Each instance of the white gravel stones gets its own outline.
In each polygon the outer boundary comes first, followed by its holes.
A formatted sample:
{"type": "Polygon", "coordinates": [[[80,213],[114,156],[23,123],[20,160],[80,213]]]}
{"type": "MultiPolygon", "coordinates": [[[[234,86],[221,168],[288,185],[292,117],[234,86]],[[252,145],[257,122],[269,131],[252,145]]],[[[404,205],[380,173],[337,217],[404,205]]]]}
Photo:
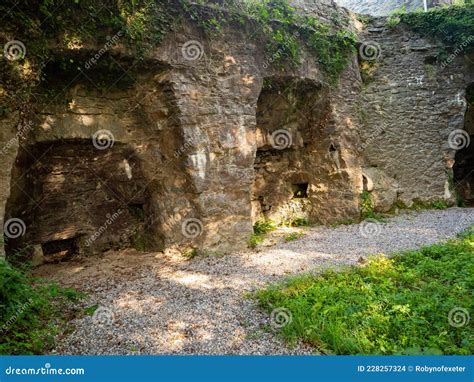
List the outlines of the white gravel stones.
{"type": "Polygon", "coordinates": [[[267,283],[281,280],[288,275],[301,272],[318,271],[326,267],[357,263],[360,258],[375,253],[387,253],[409,249],[442,241],[454,236],[474,223],[474,209],[451,208],[446,210],[436,210],[405,214],[390,219],[385,223],[376,223],[375,234],[364,234],[362,224],[335,227],[316,227],[308,229],[305,236],[295,241],[253,251],[220,257],[197,258],[188,261],[163,255],[142,257],[136,255],[137,270],[130,273],[107,271],[89,275],[87,281],[80,287],[90,295],[87,305],[98,304],[106,309],[110,317],[100,321],[88,316],[72,321],[75,328],[73,332],[60,338],[55,353],[66,354],[306,354],[312,351],[302,346],[291,348],[286,346],[270,327],[270,315],[260,311],[251,300],[244,298],[244,293],[263,286],[267,283]]]}

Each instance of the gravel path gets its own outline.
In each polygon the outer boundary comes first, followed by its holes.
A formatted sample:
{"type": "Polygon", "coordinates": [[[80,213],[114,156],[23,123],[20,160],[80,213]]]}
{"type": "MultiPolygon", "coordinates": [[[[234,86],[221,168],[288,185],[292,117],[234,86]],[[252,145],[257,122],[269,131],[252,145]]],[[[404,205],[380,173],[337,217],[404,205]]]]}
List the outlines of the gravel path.
{"type": "MultiPolygon", "coordinates": [[[[243,293],[282,279],[290,274],[318,270],[331,266],[357,263],[360,258],[375,253],[386,253],[413,248],[445,240],[474,224],[474,209],[446,209],[405,214],[392,218],[383,224],[358,224],[346,226],[308,228],[304,237],[289,243],[285,242],[258,250],[218,257],[210,257],[187,260],[177,257],[153,254],[142,255],[118,254],[111,267],[99,269],[107,256],[94,269],[87,265],[76,266],[68,277],[72,284],[80,279],[81,289],[90,294],[87,305],[98,304],[102,307],[92,317],[88,316],[73,321],[74,331],[60,338],[55,353],[66,354],[306,354],[312,351],[303,347],[289,348],[270,330],[264,330],[270,322],[268,315],[257,309],[250,300],[243,297],[243,293]]],[[[51,267],[50,272],[59,271],[51,267]]]]}

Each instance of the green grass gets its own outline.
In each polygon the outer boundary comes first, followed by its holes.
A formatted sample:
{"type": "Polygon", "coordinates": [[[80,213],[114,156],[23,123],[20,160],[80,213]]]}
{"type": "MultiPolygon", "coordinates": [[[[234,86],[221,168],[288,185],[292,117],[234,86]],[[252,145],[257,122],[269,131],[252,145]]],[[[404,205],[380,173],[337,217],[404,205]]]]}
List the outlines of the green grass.
{"type": "Polygon", "coordinates": [[[397,210],[418,211],[436,209],[440,210],[442,209],[446,209],[450,207],[446,201],[442,200],[435,201],[431,202],[426,202],[416,199],[414,199],[411,206],[407,206],[406,204],[399,200],[396,201],[389,212],[389,214],[394,214],[397,210]]]}
{"type": "Polygon", "coordinates": [[[369,219],[374,220],[381,222],[385,222],[385,218],[379,214],[374,211],[375,205],[371,194],[367,191],[363,191],[360,195],[360,202],[361,220],[369,219]]]}
{"type": "Polygon", "coordinates": [[[21,270],[12,266],[4,260],[0,259],[0,354],[43,354],[54,346],[54,336],[63,331],[72,312],[68,307],[70,303],[79,300],[82,296],[72,289],[66,289],[40,279],[32,278],[26,270],[21,270]]]}
{"type": "Polygon", "coordinates": [[[250,238],[248,242],[248,247],[253,249],[263,242],[264,238],[262,235],[258,235],[254,233],[253,233],[250,238]]]}
{"type": "Polygon", "coordinates": [[[310,221],[306,218],[302,217],[298,217],[282,223],[283,226],[294,227],[310,226],[310,221]]]}
{"type": "Polygon", "coordinates": [[[263,235],[275,230],[277,228],[275,223],[270,221],[258,221],[253,225],[254,234],[259,235],[263,235]]]}
{"type": "Polygon", "coordinates": [[[303,232],[295,232],[290,234],[286,236],[285,236],[284,240],[288,242],[297,240],[305,235],[303,232]]]}
{"type": "Polygon", "coordinates": [[[427,12],[420,11],[409,13],[398,13],[402,22],[410,26],[412,29],[425,35],[434,37],[444,42],[445,45],[455,48],[462,46],[467,43],[464,51],[469,52],[474,50],[474,44],[471,38],[474,33],[474,4],[467,4],[463,6],[455,6],[439,8],[434,8],[427,12]]]}
{"type": "Polygon", "coordinates": [[[190,249],[185,251],[182,254],[182,256],[188,259],[192,259],[200,255],[197,249],[190,249]]]}
{"type": "Polygon", "coordinates": [[[253,233],[250,238],[247,245],[251,248],[255,248],[262,243],[266,234],[270,232],[275,230],[277,227],[275,223],[271,221],[267,220],[262,220],[256,222],[253,227],[253,233]]]}
{"type": "Polygon", "coordinates": [[[351,225],[356,223],[353,219],[347,218],[349,219],[344,219],[336,222],[330,225],[330,227],[334,228],[343,225],[351,225]]]}
{"type": "Polygon", "coordinates": [[[278,307],[284,307],[292,313],[292,321],[281,329],[281,334],[291,343],[301,340],[311,345],[319,352],[334,354],[471,354],[474,350],[474,337],[472,321],[460,327],[451,326],[448,319],[449,312],[456,308],[466,309],[472,316],[474,305],[473,293],[474,283],[474,229],[455,240],[396,255],[389,259],[383,256],[373,257],[362,267],[346,268],[338,272],[330,270],[318,275],[306,275],[293,278],[284,283],[257,292],[254,296],[264,308],[270,311],[278,307]]]}

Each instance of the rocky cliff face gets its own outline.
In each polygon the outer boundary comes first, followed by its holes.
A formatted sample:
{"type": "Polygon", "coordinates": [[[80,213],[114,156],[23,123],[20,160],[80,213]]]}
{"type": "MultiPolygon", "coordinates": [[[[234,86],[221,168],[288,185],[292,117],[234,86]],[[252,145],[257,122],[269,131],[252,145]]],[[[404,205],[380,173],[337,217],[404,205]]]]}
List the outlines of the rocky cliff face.
{"type": "MultiPolygon", "coordinates": [[[[424,4],[423,0],[336,0],[337,4],[357,13],[368,14],[376,16],[385,16],[398,9],[405,7],[407,11],[413,11],[424,8],[424,4]]],[[[452,0],[428,0],[427,5],[431,8],[433,7],[452,4],[452,0]]]]}
{"type": "Polygon", "coordinates": [[[304,219],[323,224],[359,218],[359,195],[364,189],[372,194],[378,210],[387,210],[397,203],[445,201],[455,202],[451,182],[455,151],[447,142],[452,130],[463,128],[466,88],[472,81],[472,65],[459,55],[448,66],[435,60],[436,45],[406,28],[388,29],[383,18],[364,28],[331,2],[297,1],[300,9],[334,25],[344,22],[350,30],[358,30],[361,48],[373,43],[378,53],[367,78],[364,49],[351,56],[337,83],[332,85],[311,51],[301,48],[302,64],[297,67],[272,65],[278,52],[270,56],[263,46],[247,38],[248,24],[226,26],[222,33],[210,39],[195,23],[184,23],[147,52],[141,61],[120,44],[55,50],[56,59],[46,63],[44,83],[39,87],[30,113],[12,113],[1,120],[0,139],[4,164],[0,171],[0,214],[9,256],[26,247],[26,256],[38,256],[50,260],[127,246],[157,250],[170,249],[227,252],[246,247],[255,220],[270,219],[280,222],[304,219]],[[80,74],[64,67],[64,62],[80,63],[80,74]],[[105,69],[95,64],[102,61],[108,63],[105,69]]]}
{"type": "Polygon", "coordinates": [[[361,65],[365,81],[359,99],[360,111],[362,119],[361,137],[369,172],[383,173],[384,177],[392,186],[387,188],[397,191],[386,205],[387,209],[396,199],[402,204],[409,205],[417,201],[426,201],[438,199],[453,200],[454,192],[451,178],[443,175],[452,173],[456,152],[450,139],[450,132],[464,130],[467,105],[466,98],[466,91],[473,78],[473,62],[468,58],[453,61],[449,63],[438,59],[439,43],[417,33],[402,25],[392,28],[387,26],[386,18],[375,20],[361,35],[372,46],[376,48],[379,57],[368,66],[361,65]]]}

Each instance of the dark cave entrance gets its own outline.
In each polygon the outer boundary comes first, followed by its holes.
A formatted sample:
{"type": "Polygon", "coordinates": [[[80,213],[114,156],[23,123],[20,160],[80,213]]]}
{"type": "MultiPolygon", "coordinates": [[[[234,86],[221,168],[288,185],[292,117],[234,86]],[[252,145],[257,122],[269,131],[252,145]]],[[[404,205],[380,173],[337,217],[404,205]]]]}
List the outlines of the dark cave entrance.
{"type": "Polygon", "coordinates": [[[460,203],[470,207],[474,207],[474,83],[467,87],[466,92],[467,109],[465,114],[464,129],[470,137],[470,144],[467,146],[457,151],[455,157],[455,163],[453,169],[453,178],[457,194],[461,200],[460,203]]]}
{"type": "Polygon", "coordinates": [[[319,164],[326,152],[319,148],[325,145],[323,135],[325,120],[328,110],[328,101],[327,92],[318,81],[288,77],[273,77],[266,78],[257,103],[256,120],[256,134],[257,150],[254,165],[255,178],[252,190],[252,215],[254,221],[269,219],[278,223],[291,221],[295,219],[305,219],[310,220],[313,209],[312,204],[311,184],[318,181],[321,171],[319,164]]]}
{"type": "Polygon", "coordinates": [[[307,198],[308,196],[308,183],[295,183],[297,184],[292,184],[293,193],[293,197],[294,199],[307,198]]]}
{"type": "Polygon", "coordinates": [[[142,171],[140,161],[133,149],[126,145],[117,142],[111,147],[101,150],[95,147],[91,140],[80,139],[38,143],[21,147],[12,173],[11,192],[6,206],[5,221],[13,218],[22,220],[26,228],[23,236],[12,238],[5,234],[7,257],[23,261],[40,254],[43,262],[51,262],[68,259],[77,255],[97,253],[110,249],[137,247],[143,248],[147,242],[151,241],[150,224],[152,218],[147,183],[142,171]]]}

